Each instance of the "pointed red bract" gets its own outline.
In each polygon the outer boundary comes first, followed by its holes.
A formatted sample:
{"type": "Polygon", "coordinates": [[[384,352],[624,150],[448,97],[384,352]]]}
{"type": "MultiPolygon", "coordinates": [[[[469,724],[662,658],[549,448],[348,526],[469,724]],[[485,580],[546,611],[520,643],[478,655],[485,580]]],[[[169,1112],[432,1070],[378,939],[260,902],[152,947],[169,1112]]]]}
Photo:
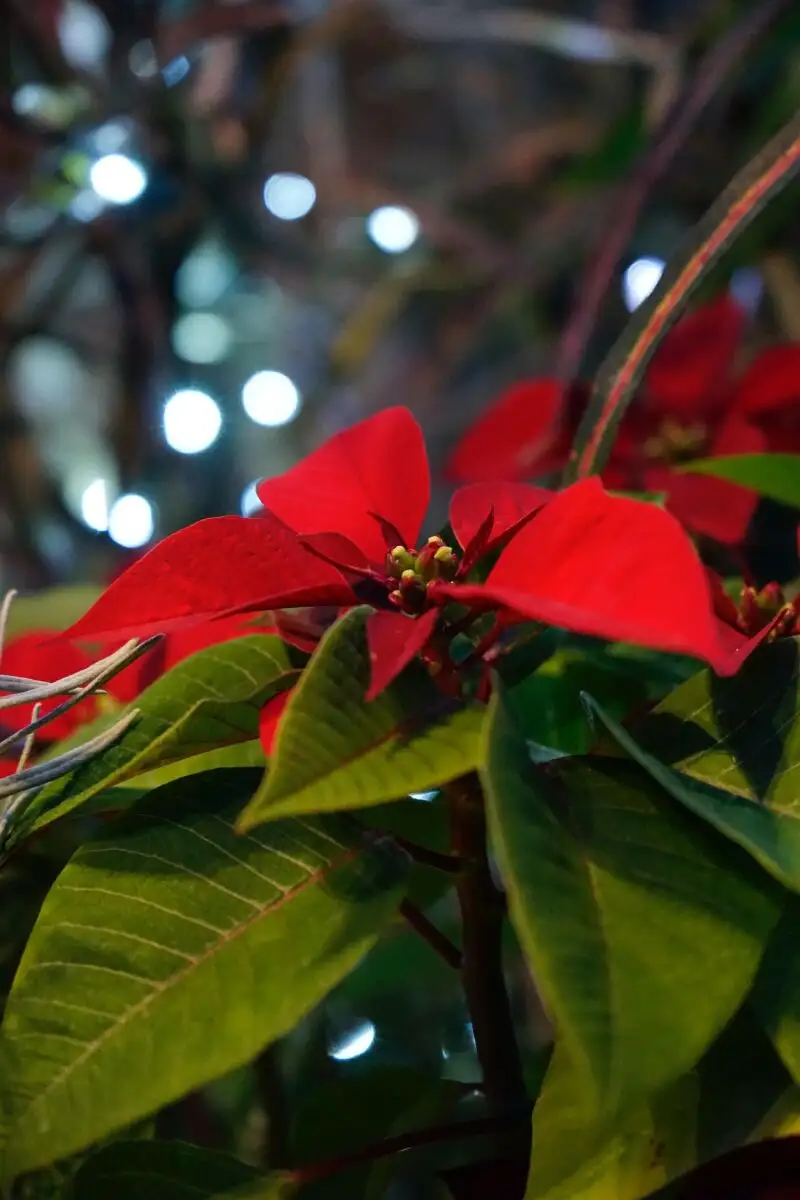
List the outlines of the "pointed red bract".
{"type": "Polygon", "coordinates": [[[292,694],[292,689],[287,689],[268,701],[261,711],[259,721],[259,738],[265,754],[269,758],[271,754],[277,728],[284,710],[292,694]]]}
{"type": "Polygon", "coordinates": [[[515,528],[520,522],[542,507],[553,498],[554,493],[546,489],[523,483],[486,483],[468,485],[457,490],[451,500],[449,510],[450,524],[461,548],[466,549],[476,535],[491,509],[493,516],[493,523],[487,545],[491,545],[515,528]]]}
{"type": "MultiPolygon", "coordinates": [[[[656,467],[649,470],[644,478],[647,490],[667,493],[667,509],[688,529],[713,539],[724,545],[738,546],[744,539],[758,501],[756,493],[739,485],[709,476],[656,467]]],[[[768,448],[767,439],[761,431],[738,414],[732,413],[721,426],[709,453],[714,456],[765,452],[768,448]]]]}
{"type": "Polygon", "coordinates": [[[421,429],[409,410],[394,406],[336,435],[282,476],[263,481],[257,489],[261,503],[300,535],[337,532],[356,544],[372,563],[382,561],[388,546],[379,524],[370,513],[375,513],[398,528],[406,545],[414,546],[426,514],[430,497],[430,483],[427,456],[421,429]]]}
{"type": "Polygon", "coordinates": [[[433,632],[439,614],[436,609],[432,609],[418,617],[411,618],[401,613],[379,611],[372,614],[367,621],[367,639],[371,668],[371,680],[366,699],[373,700],[390,684],[424,647],[433,632]]]}
{"type": "MultiPolygon", "coordinates": [[[[92,659],[77,647],[64,643],[53,642],[53,632],[38,630],[25,633],[7,643],[3,648],[0,660],[0,673],[8,675],[15,675],[43,682],[53,682],[91,666],[92,659]]],[[[57,741],[69,736],[82,724],[92,719],[97,713],[97,697],[88,697],[80,703],[45,726],[38,735],[39,740],[46,742],[57,741]]],[[[32,707],[29,703],[0,711],[0,731],[8,733],[24,728],[31,721],[32,707]]],[[[68,698],[65,694],[42,702],[40,715],[45,716],[68,698]]]]}
{"type": "Polygon", "coordinates": [[[735,406],[741,413],[754,417],[771,414],[788,407],[800,408],[800,344],[783,344],[770,347],[760,353],[744,373],[738,383],[734,400],[735,406]]]}
{"type": "Polygon", "coordinates": [[[743,660],[721,638],[705,571],[679,522],[656,506],[606,493],[596,477],[567,488],[522,528],[502,554],[483,586],[439,585],[434,594],[489,609],[498,607],[519,618],[537,620],[576,632],[696,657],[708,663],[721,674],[732,674],[743,660]]]}
{"type": "MultiPolygon", "coordinates": [[[[549,470],[548,453],[554,450],[559,440],[564,402],[564,389],[557,381],[544,378],[519,382],[508,388],[500,397],[464,434],[446,464],[445,473],[450,480],[467,483],[494,480],[522,480],[532,474],[541,474],[549,470]]],[[[556,466],[560,460],[560,455],[555,455],[556,466]]]]}
{"type": "Polygon", "coordinates": [[[152,550],[116,579],[82,618],[61,637],[97,641],[163,632],[217,615],[271,608],[353,603],[352,592],[339,571],[302,548],[295,534],[270,513],[257,520],[234,516],[211,518],[193,524],[158,543],[152,550]]]}
{"type": "Polygon", "coordinates": [[[370,568],[370,561],[360,548],[345,536],[335,532],[327,532],[301,536],[301,544],[315,554],[345,572],[349,570],[358,574],[370,568]]]}
{"type": "Polygon", "coordinates": [[[161,676],[188,657],[212,646],[253,634],[267,634],[276,632],[273,628],[260,625],[256,627],[250,624],[250,618],[241,614],[232,617],[206,621],[183,628],[175,629],[160,640],[149,652],[126,668],[105,686],[118,701],[128,702],[134,699],[161,676]]]}
{"type": "Polygon", "coordinates": [[[733,359],[741,341],[746,321],[746,312],[726,293],[681,319],[663,341],[647,369],[644,390],[648,405],[678,419],[689,419],[708,414],[721,406],[725,399],[725,389],[731,373],[733,359]]]}

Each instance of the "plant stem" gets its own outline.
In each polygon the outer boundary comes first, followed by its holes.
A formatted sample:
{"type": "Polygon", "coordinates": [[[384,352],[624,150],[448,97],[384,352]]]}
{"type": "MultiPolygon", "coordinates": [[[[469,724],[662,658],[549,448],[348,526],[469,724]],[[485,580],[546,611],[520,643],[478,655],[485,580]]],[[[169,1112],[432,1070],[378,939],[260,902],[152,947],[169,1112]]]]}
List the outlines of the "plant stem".
{"type": "Polygon", "coordinates": [[[265,1141],[262,1151],[263,1165],[275,1171],[284,1167],[288,1160],[288,1118],[278,1044],[273,1044],[265,1049],[256,1060],[254,1065],[258,1088],[267,1119],[267,1128],[265,1141]]]}
{"type": "Polygon", "coordinates": [[[449,938],[430,921],[421,910],[405,899],[400,906],[400,912],[406,921],[448,965],[458,970],[462,968],[462,954],[449,938]]]}
{"type": "Polygon", "coordinates": [[[465,861],[465,869],[455,882],[462,916],[462,977],[488,1103],[499,1113],[526,1104],[527,1096],[503,969],[502,940],[505,902],[492,877],[487,853],[486,824],[482,791],[477,776],[472,772],[442,789],[450,805],[452,852],[465,861]]]}
{"type": "Polygon", "coordinates": [[[389,832],[388,836],[392,837],[394,841],[413,861],[444,873],[454,875],[459,873],[464,865],[454,856],[437,852],[407,839],[389,832]]]}
{"type": "Polygon", "coordinates": [[[414,1148],[448,1141],[516,1131],[528,1131],[530,1120],[527,1108],[522,1112],[458,1122],[403,1134],[382,1140],[345,1156],[306,1165],[290,1172],[291,1179],[300,1183],[307,1183],[339,1173],[353,1167],[402,1153],[414,1148]]]}

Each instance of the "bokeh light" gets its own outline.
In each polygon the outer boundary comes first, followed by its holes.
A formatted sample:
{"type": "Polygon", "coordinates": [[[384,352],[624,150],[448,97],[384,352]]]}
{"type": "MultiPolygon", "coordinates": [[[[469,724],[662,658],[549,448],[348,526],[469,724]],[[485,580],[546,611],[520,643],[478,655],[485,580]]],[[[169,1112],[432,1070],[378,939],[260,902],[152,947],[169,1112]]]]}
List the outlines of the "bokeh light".
{"type": "Polygon", "coordinates": [[[229,324],[222,318],[213,313],[201,312],[186,313],[175,323],[172,333],[172,343],[176,354],[185,361],[200,364],[210,364],[223,361],[231,350],[233,339],[229,324]]]}
{"type": "Polygon", "coordinates": [[[664,261],[655,257],[643,257],[634,261],[624,272],[622,286],[624,302],[629,312],[632,312],[649,297],[657,285],[665,267],[664,261]]]}
{"type": "Polygon", "coordinates": [[[376,1040],[376,1028],[372,1022],[367,1021],[358,1026],[341,1038],[334,1042],[329,1051],[330,1057],[338,1061],[348,1061],[361,1056],[370,1050],[376,1040]]]}
{"type": "Polygon", "coordinates": [[[103,200],[118,205],[125,205],[133,203],[143,194],[148,182],[146,170],[139,163],[123,154],[115,153],[102,156],[92,165],[89,176],[91,185],[97,195],[103,200]]]}
{"type": "Polygon", "coordinates": [[[244,490],[240,498],[240,510],[243,516],[251,516],[262,508],[257,492],[258,481],[252,481],[244,490]]]}
{"type": "Polygon", "coordinates": [[[266,370],[254,374],[244,385],[242,391],[242,403],[247,416],[257,424],[270,427],[279,427],[292,421],[299,411],[301,404],[301,398],[297,388],[290,378],[281,372],[266,370]]]}
{"type": "Polygon", "coordinates": [[[217,440],[222,426],[222,413],[216,401],[206,393],[197,389],[181,389],[173,394],[164,404],[163,417],[164,435],[168,445],[178,453],[190,455],[204,452],[217,440]]]}
{"type": "Polygon", "coordinates": [[[109,506],[108,485],[104,479],[98,478],[86,487],[81,497],[80,506],[81,518],[86,526],[97,532],[106,532],[109,527],[109,506]]]}
{"type": "Polygon", "coordinates": [[[177,272],[175,287],[177,296],[181,304],[188,308],[198,309],[215,304],[234,280],[235,268],[230,255],[224,246],[213,240],[199,242],[184,260],[177,272]]]}
{"type": "Polygon", "coordinates": [[[61,7],[58,23],[58,37],[65,59],[73,66],[87,70],[97,70],[102,64],[109,50],[111,39],[111,30],[102,13],[93,5],[81,0],[67,0],[61,7]]]}
{"type": "Polygon", "coordinates": [[[316,200],[316,190],[312,182],[304,176],[293,173],[276,173],[269,178],[264,187],[264,203],[269,212],[279,220],[292,221],[300,219],[310,212],[316,200]]]}
{"type": "Polygon", "coordinates": [[[140,548],[149,542],[153,536],[155,527],[153,507],[145,497],[136,493],[125,493],[114,502],[110,509],[108,517],[108,533],[112,540],[123,548],[132,549],[140,548]]]}
{"type": "Polygon", "coordinates": [[[370,238],[378,248],[386,253],[397,254],[407,251],[417,240],[420,230],[419,220],[411,210],[400,206],[383,206],[373,211],[367,219],[367,231],[370,238]]]}

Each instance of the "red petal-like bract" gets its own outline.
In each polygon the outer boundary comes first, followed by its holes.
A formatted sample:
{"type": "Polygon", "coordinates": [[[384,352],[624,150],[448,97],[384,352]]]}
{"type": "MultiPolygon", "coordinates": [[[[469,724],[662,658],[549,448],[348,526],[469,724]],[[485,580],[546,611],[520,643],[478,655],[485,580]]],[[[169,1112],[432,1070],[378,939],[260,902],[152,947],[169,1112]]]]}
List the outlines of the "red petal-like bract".
{"type": "Polygon", "coordinates": [[[263,505],[299,534],[338,532],[354,542],[372,562],[382,562],[388,546],[373,513],[396,525],[408,547],[416,543],[430,500],[430,482],[427,455],[421,429],[411,413],[404,408],[393,406],[337,434],[287,472],[259,484],[258,495],[263,505]]]}
{"type": "Polygon", "coordinates": [[[278,724],[292,693],[292,689],[288,689],[272,697],[261,710],[259,721],[259,737],[266,756],[270,757],[278,724]]]}
{"type": "MultiPolygon", "coordinates": [[[[735,546],[743,542],[758,501],[757,493],[731,482],[700,474],[685,473],[666,468],[653,468],[646,474],[645,483],[648,490],[667,493],[667,507],[685,527],[725,545],[735,546]]],[[[711,455],[715,457],[728,455],[765,452],[768,448],[766,436],[742,416],[732,413],[722,425],[711,447],[711,455]]]]}
{"type": "MultiPolygon", "coordinates": [[[[3,646],[0,668],[3,674],[20,676],[44,682],[53,682],[90,666],[92,659],[78,648],[67,643],[54,643],[52,631],[28,631],[3,646]]],[[[81,725],[96,716],[96,698],[90,697],[46,725],[38,736],[42,741],[56,741],[68,737],[81,725]]],[[[24,728],[31,721],[32,707],[29,703],[0,712],[0,730],[10,732],[24,728]]],[[[67,698],[66,694],[43,702],[41,709],[42,717],[50,712],[67,698]]]]}
{"type": "Polygon", "coordinates": [[[446,463],[445,474],[451,480],[465,483],[492,480],[521,480],[533,475],[540,475],[561,465],[560,456],[554,461],[553,453],[559,440],[565,395],[563,387],[557,381],[544,378],[516,383],[503,392],[500,397],[467,431],[458,443],[446,463]]]}
{"type": "Polygon", "coordinates": [[[422,649],[431,636],[439,614],[435,608],[417,617],[413,618],[398,612],[379,611],[372,614],[367,621],[367,640],[371,666],[371,683],[366,698],[371,701],[382,692],[401,672],[422,649]]]}
{"type": "Polygon", "coordinates": [[[608,494],[594,477],[567,488],[523,527],[503,552],[484,586],[439,585],[438,593],[483,608],[499,607],[524,619],[533,619],[580,633],[692,656],[707,662],[722,675],[735,672],[745,655],[732,652],[721,637],[704,568],[676,518],[653,505],[608,494]]]}
{"type": "Polygon", "coordinates": [[[270,513],[256,520],[235,516],[208,518],[187,527],[162,541],[114,581],[83,617],[60,637],[90,641],[146,635],[196,623],[216,615],[272,608],[353,603],[352,593],[339,571],[303,549],[294,533],[270,513]]]}
{"type": "Polygon", "coordinates": [[[549,502],[553,497],[554,493],[546,489],[523,483],[486,483],[472,484],[459,489],[454,494],[450,502],[449,517],[451,526],[460,546],[465,549],[476,535],[491,509],[494,518],[488,545],[496,542],[526,518],[549,502]]]}
{"type": "Polygon", "coordinates": [[[313,553],[344,571],[350,570],[358,574],[370,568],[370,561],[360,548],[348,538],[336,532],[302,535],[301,543],[313,553]]]}
{"type": "Polygon", "coordinates": [[[644,391],[651,408],[680,420],[706,416],[718,409],[725,398],[726,386],[731,377],[734,357],[743,336],[747,313],[726,293],[680,320],[656,352],[647,370],[644,391]]]}
{"type": "Polygon", "coordinates": [[[755,359],[739,380],[734,397],[734,405],[740,413],[751,416],[773,414],[788,407],[797,408],[800,404],[800,344],[782,344],[767,348],[755,359]]]}
{"type": "Polygon", "coordinates": [[[117,675],[105,687],[119,700],[125,702],[131,701],[163,674],[191,655],[215,645],[252,634],[268,634],[276,632],[274,628],[260,625],[258,627],[248,624],[249,618],[242,614],[231,617],[208,621],[182,628],[178,628],[169,633],[150,651],[117,675]]]}
{"type": "Polygon", "coordinates": [[[680,320],[664,339],[652,358],[644,382],[645,395],[651,407],[678,420],[690,420],[712,414],[724,401],[728,381],[732,373],[734,356],[744,333],[747,315],[731,296],[725,294],[698,309],[680,320]]]}

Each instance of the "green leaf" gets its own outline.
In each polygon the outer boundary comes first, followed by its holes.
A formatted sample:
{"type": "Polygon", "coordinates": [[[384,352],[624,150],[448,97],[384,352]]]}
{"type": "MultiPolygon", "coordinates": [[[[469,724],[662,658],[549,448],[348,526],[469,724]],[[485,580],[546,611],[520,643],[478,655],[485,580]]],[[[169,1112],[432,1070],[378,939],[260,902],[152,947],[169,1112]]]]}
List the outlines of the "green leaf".
{"type": "Polygon", "coordinates": [[[262,785],[241,817],[240,828],[247,829],[275,817],[300,813],[363,808],[436,787],[477,766],[484,707],[477,705],[454,709],[416,662],[376,700],[366,701],[370,672],[365,623],[373,610],[363,606],[352,610],[326,633],[283,713],[275,741],[271,766],[262,785]]]}
{"type": "Polygon", "coordinates": [[[581,700],[581,692],[586,689],[601,697],[615,715],[622,716],[647,700],[648,688],[645,676],[622,672],[613,659],[590,658],[577,650],[564,649],[555,654],[526,679],[508,692],[508,698],[524,735],[538,745],[570,754],[580,754],[588,751],[594,740],[589,720],[581,700]]]}
{"type": "Polygon", "coordinates": [[[283,1200],[297,1193],[297,1186],[285,1175],[263,1176],[255,1169],[227,1156],[179,1142],[137,1141],[118,1141],[105,1147],[85,1161],[73,1179],[69,1200],[208,1200],[283,1200]]]}
{"type": "Polygon", "coordinates": [[[14,982],[0,1034],[0,1093],[6,1136],[0,1174],[7,1179],[66,1156],[251,1059],[261,1048],[286,1033],[356,965],[394,915],[407,871],[406,859],[384,843],[365,845],[356,823],[345,817],[285,821],[243,838],[233,831],[233,821],[257,780],[257,771],[221,771],[174,783],[147,796],[100,838],[80,848],[47,897],[14,982]]]}
{"type": "MultiPolygon", "coordinates": [[[[447,854],[450,850],[450,825],[448,807],[440,795],[432,801],[409,799],[371,808],[363,817],[365,826],[384,832],[440,854],[447,854]]],[[[445,871],[415,862],[411,870],[407,891],[408,899],[419,907],[426,908],[438,901],[455,884],[455,876],[445,871]]]]}
{"type": "Polygon", "coordinates": [[[771,500],[793,507],[800,508],[800,455],[777,454],[752,454],[734,455],[694,461],[684,465],[680,469],[686,472],[704,474],[728,480],[746,487],[771,500]]]}
{"type": "MultiPolygon", "coordinates": [[[[257,736],[260,707],[271,697],[290,686],[299,674],[290,670],[287,648],[278,637],[267,635],[251,635],[222,643],[188,657],[144,691],[133,705],[141,716],[111,748],[69,776],[45,787],[25,810],[16,834],[20,837],[64,815],[99,792],[161,765],[201,756],[205,759],[199,769],[207,769],[207,754],[236,744],[252,742],[257,736]]],[[[218,760],[214,765],[231,765],[218,760]]]]}
{"type": "Polygon", "coordinates": [[[560,762],[547,774],[532,764],[504,699],[494,698],[483,778],[493,843],[509,897],[510,916],[558,1035],[582,1080],[581,1093],[588,1112],[611,1115],[687,1072],[738,1008],[755,975],[766,940],[781,911],[776,889],[748,861],[673,806],[636,766],[622,761],[560,762]]]}
{"type": "Polygon", "coordinates": [[[629,733],[591,701],[587,701],[621,747],[631,756],[671,795],[750,852],[763,867],[792,890],[800,890],[800,821],[798,817],[796,774],[800,761],[800,673],[798,666],[799,639],[782,639],[761,647],[745,661],[736,676],[722,680],[706,670],[698,673],[664,700],[629,733]]]}
{"type": "Polygon", "coordinates": [[[753,995],[753,1005],[776,1049],[795,1082],[800,1082],[800,954],[798,950],[797,928],[800,917],[800,902],[794,897],[770,941],[753,995]]]}
{"type": "Polygon", "coordinates": [[[539,1101],[534,1108],[531,1164],[524,1200],[640,1200],[695,1165],[694,1137],[699,1085],[693,1073],[684,1076],[654,1096],[638,1102],[610,1125],[587,1125],[585,1110],[581,1100],[581,1075],[570,1062],[562,1047],[553,1056],[539,1101]]]}
{"type": "MultiPolygon", "coordinates": [[[[764,1029],[749,1000],[722,1032],[696,1069],[700,1090],[697,1117],[697,1164],[719,1156],[750,1140],[766,1137],[770,1123],[778,1124],[776,1107],[791,1085],[791,1078],[764,1029]]],[[[769,944],[763,962],[770,957],[769,944]]],[[[772,939],[782,925],[780,921],[772,939]]]]}

